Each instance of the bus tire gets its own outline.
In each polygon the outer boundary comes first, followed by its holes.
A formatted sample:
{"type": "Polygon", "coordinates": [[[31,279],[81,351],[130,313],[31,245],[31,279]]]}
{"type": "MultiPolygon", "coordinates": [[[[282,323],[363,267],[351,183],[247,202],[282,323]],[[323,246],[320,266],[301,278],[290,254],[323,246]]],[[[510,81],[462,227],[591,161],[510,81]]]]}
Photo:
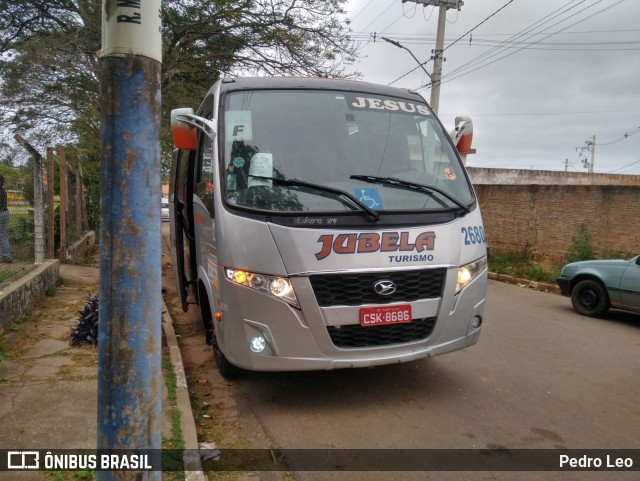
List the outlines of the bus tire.
{"type": "Polygon", "coordinates": [[[216,337],[212,313],[210,308],[206,291],[202,285],[199,285],[198,292],[198,296],[203,326],[205,330],[207,344],[211,344],[213,352],[215,364],[220,374],[227,379],[233,379],[239,374],[240,369],[228,361],[219,347],[216,337]]]}
{"type": "Polygon", "coordinates": [[[228,361],[228,360],[220,349],[218,345],[216,337],[214,332],[212,343],[214,358],[217,368],[222,377],[226,379],[233,379],[237,377],[240,372],[239,368],[228,361]]]}

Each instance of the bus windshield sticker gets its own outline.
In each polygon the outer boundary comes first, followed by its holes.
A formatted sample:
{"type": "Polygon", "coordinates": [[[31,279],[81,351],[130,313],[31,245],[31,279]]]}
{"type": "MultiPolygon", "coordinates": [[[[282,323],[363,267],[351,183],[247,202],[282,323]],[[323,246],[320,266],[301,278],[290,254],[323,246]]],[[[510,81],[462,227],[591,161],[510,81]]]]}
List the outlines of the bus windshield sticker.
{"type": "Polygon", "coordinates": [[[347,103],[350,110],[363,110],[373,112],[392,112],[404,114],[427,116],[431,115],[426,105],[412,102],[403,99],[379,97],[373,97],[362,95],[357,95],[351,94],[347,96],[347,103]]]}
{"type": "Polygon", "coordinates": [[[251,111],[225,111],[225,138],[226,142],[243,141],[253,141],[252,132],[252,128],[251,111]]]}
{"type": "Polygon", "coordinates": [[[383,209],[382,201],[378,191],[376,188],[359,188],[354,190],[355,196],[363,203],[372,209],[379,210],[383,209]]]}
{"type": "Polygon", "coordinates": [[[250,164],[249,172],[248,187],[263,186],[272,186],[272,180],[263,179],[259,179],[251,176],[266,177],[273,177],[273,153],[260,153],[260,152],[253,155],[250,164]]]}
{"type": "Polygon", "coordinates": [[[356,122],[353,114],[346,114],[346,125],[348,133],[348,135],[352,135],[358,132],[359,132],[359,128],[356,122]]]}
{"type": "Polygon", "coordinates": [[[444,175],[448,180],[452,181],[456,180],[456,174],[452,168],[448,167],[444,169],[444,175]]]}

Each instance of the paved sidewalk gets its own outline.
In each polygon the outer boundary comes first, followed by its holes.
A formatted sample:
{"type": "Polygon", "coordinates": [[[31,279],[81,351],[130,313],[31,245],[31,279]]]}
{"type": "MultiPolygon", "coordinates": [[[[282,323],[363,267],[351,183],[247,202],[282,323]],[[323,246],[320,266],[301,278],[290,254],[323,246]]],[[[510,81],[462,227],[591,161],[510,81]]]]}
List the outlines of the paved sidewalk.
{"type": "MultiPolygon", "coordinates": [[[[29,314],[16,321],[0,340],[0,347],[6,359],[0,362],[0,449],[95,449],[97,436],[97,349],[89,344],[78,346],[70,346],[70,328],[77,325],[79,312],[84,308],[88,296],[98,293],[99,269],[95,264],[82,266],[60,265],[61,284],[40,301],[29,314]]],[[[50,480],[53,473],[39,472],[0,472],[0,480],[50,480]]],[[[178,395],[184,434],[194,422],[188,397],[179,391],[184,388],[178,386],[178,395]]],[[[177,346],[169,315],[164,308],[163,322],[166,344],[177,346]]],[[[172,362],[178,379],[184,379],[179,349],[170,349],[172,362]]],[[[166,411],[162,424],[163,437],[170,437],[171,426],[166,411]]],[[[167,411],[166,388],[162,408],[167,411]]]]}

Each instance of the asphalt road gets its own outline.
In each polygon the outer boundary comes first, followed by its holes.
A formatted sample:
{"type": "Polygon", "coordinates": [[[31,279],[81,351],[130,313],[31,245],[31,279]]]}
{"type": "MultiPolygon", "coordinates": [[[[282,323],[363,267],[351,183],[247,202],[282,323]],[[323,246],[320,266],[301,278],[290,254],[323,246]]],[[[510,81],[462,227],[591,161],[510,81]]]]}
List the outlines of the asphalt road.
{"type": "MultiPolygon", "coordinates": [[[[482,335],[478,344],[466,350],[412,363],[366,369],[295,373],[244,373],[236,383],[220,382],[216,372],[211,374],[213,382],[228,409],[247,426],[258,424],[259,442],[287,449],[313,448],[364,449],[465,449],[492,448],[521,449],[640,449],[640,316],[613,310],[606,319],[590,319],[574,314],[568,298],[491,281],[489,285],[489,295],[482,335]]],[[[457,472],[360,472],[356,473],[296,472],[295,480],[357,479],[368,480],[416,479],[593,480],[639,480],[640,472],[457,472]]],[[[188,351],[204,352],[195,339],[184,343],[186,362],[213,362],[200,359],[188,351]]],[[[531,451],[530,464],[535,467],[536,451],[531,451]]]]}

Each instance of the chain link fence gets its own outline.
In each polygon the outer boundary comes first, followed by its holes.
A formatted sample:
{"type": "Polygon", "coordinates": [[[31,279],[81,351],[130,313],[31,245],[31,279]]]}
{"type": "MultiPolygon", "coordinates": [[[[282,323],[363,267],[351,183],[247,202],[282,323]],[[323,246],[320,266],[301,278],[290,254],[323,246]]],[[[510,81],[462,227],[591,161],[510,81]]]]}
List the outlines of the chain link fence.
{"type": "Polygon", "coordinates": [[[47,258],[58,258],[64,263],[67,259],[67,248],[82,237],[88,229],[84,187],[80,169],[68,165],[62,148],[58,148],[58,156],[52,148],[47,149],[47,158],[43,158],[34,148],[27,144],[32,157],[28,164],[20,166],[0,165],[0,174],[4,179],[4,189],[6,193],[7,212],[0,217],[0,289],[33,269],[47,258]]]}
{"type": "Polygon", "coordinates": [[[4,285],[12,278],[27,272],[34,266],[34,209],[28,198],[29,190],[25,192],[24,185],[25,173],[24,169],[17,169],[13,172],[6,168],[0,173],[4,179],[4,186],[7,202],[7,210],[0,224],[0,286],[4,285]]]}

